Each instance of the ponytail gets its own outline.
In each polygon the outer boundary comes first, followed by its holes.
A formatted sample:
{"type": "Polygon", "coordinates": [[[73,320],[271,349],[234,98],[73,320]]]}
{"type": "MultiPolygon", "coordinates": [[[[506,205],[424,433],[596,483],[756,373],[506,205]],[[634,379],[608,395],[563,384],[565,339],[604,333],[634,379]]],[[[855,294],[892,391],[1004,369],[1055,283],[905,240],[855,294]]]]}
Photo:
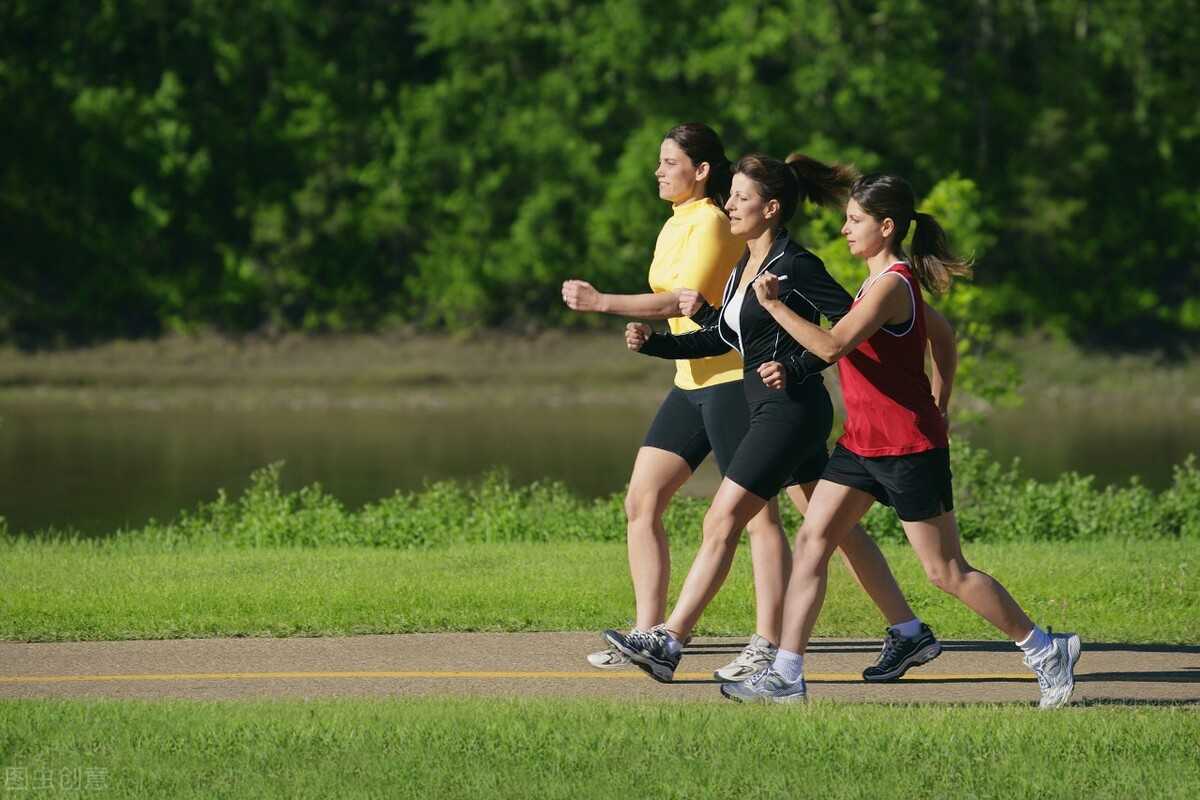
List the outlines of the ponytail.
{"type": "Polygon", "coordinates": [[[932,215],[915,211],[915,195],[910,185],[904,179],[894,175],[875,173],[862,176],[851,186],[850,195],[866,213],[879,222],[890,218],[895,225],[894,242],[897,254],[904,255],[901,243],[905,240],[910,226],[914,227],[910,265],[914,274],[925,289],[933,294],[942,294],[948,289],[954,276],[969,277],[972,273],[972,260],[959,258],[950,249],[945,231],[932,215]]]}
{"type": "Polygon", "coordinates": [[[839,164],[827,165],[802,153],[791,153],[786,160],[786,164],[798,181],[801,199],[806,199],[818,205],[840,207],[844,205],[848,191],[857,176],[853,168],[839,164]]]}
{"type": "Polygon", "coordinates": [[[948,289],[954,276],[970,277],[972,273],[972,260],[958,257],[950,249],[945,231],[932,215],[917,211],[914,215],[914,231],[911,246],[912,255],[910,262],[914,273],[920,282],[928,291],[940,295],[948,289]]]}
{"type": "Polygon", "coordinates": [[[718,161],[709,161],[710,168],[705,187],[705,194],[715,205],[723,211],[730,195],[733,170],[732,165],[723,154],[718,161]]]}
{"type": "Polygon", "coordinates": [[[734,168],[734,172],[746,175],[757,183],[764,200],[777,200],[780,205],[779,223],[783,224],[790,220],[802,200],[809,200],[819,205],[841,206],[856,174],[852,168],[841,164],[827,165],[806,155],[793,152],[785,162],[760,154],[752,154],[741,157],[734,168]]]}

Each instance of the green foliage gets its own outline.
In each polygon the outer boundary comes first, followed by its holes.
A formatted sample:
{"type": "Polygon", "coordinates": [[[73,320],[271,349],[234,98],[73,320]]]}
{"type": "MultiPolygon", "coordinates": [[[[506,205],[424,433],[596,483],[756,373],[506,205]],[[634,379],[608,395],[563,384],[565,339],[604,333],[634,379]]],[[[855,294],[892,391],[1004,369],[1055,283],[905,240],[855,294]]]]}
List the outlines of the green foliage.
{"type": "MultiPolygon", "coordinates": [[[[964,338],[964,378],[983,394],[1003,392],[1004,370],[974,364],[995,326],[1049,326],[1080,339],[1174,341],[1199,327],[1200,211],[1191,177],[1200,163],[1200,109],[1192,96],[1200,78],[1200,26],[1176,23],[1195,11],[1185,0],[1165,0],[1150,14],[1127,2],[975,3],[884,0],[854,5],[802,0],[661,3],[474,0],[346,3],[315,0],[280,3],[199,0],[177,9],[139,0],[47,12],[39,2],[11,0],[0,14],[0,91],[8,159],[0,184],[0,209],[10,226],[0,270],[0,338],[36,345],[212,326],[226,331],[373,329],[397,320],[456,329],[533,320],[592,324],[562,310],[556,288],[563,277],[586,276],[607,290],[639,290],[666,207],[654,196],[652,174],[658,139],[673,122],[700,118],[718,127],[732,156],[753,149],[781,155],[793,150],[907,175],[962,248],[977,255],[979,282],[956,289],[944,302],[964,338]]],[[[813,209],[797,226],[812,247],[837,251],[834,216],[813,209]]]]}
{"type": "MultiPolygon", "coordinates": [[[[622,495],[582,501],[560,483],[540,482],[515,487],[503,472],[489,472],[477,486],[448,481],[433,483],[420,492],[399,493],[352,513],[315,484],[288,494],[280,490],[280,463],[256,471],[245,494],[231,502],[225,494],[168,524],[151,523],[143,528],[115,533],[115,541],[154,542],[167,546],[206,542],[245,548],[347,546],[403,548],[441,547],[458,543],[619,542],[625,539],[625,523],[622,495]]],[[[1194,456],[1176,467],[1173,486],[1158,494],[1134,481],[1127,486],[1096,489],[1091,477],[1068,472],[1051,483],[1021,478],[1017,463],[1001,465],[980,449],[956,442],[953,457],[957,517],[964,540],[993,541],[1151,540],[1200,538],[1200,468],[1194,456]]],[[[669,530],[699,533],[708,503],[704,498],[675,497],[663,520],[669,530]]],[[[865,518],[866,527],[877,539],[904,541],[903,530],[891,509],[876,504],[865,518]]],[[[793,530],[801,519],[785,498],[781,503],[785,524],[793,530]]]]}

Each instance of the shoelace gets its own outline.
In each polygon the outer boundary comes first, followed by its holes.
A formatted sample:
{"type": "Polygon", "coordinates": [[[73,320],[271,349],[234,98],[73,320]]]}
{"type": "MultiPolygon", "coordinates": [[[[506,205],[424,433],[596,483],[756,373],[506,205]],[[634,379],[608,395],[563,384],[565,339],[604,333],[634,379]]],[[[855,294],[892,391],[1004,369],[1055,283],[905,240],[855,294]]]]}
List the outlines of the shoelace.
{"type": "Polygon", "coordinates": [[[748,645],[735,660],[734,662],[748,666],[754,666],[757,661],[774,658],[769,648],[758,645],[748,645]]]}
{"type": "Polygon", "coordinates": [[[884,642],[883,648],[876,662],[877,665],[882,665],[891,661],[895,656],[901,637],[894,631],[888,628],[887,633],[887,637],[884,642]]]}
{"type": "Polygon", "coordinates": [[[1033,668],[1039,685],[1039,689],[1044,693],[1049,689],[1050,684],[1050,680],[1042,665],[1038,665],[1033,668]]]}
{"type": "Polygon", "coordinates": [[[665,639],[665,629],[659,630],[657,626],[648,632],[642,631],[632,631],[625,637],[627,642],[635,648],[643,650],[656,649],[660,646],[660,642],[665,639]]]}

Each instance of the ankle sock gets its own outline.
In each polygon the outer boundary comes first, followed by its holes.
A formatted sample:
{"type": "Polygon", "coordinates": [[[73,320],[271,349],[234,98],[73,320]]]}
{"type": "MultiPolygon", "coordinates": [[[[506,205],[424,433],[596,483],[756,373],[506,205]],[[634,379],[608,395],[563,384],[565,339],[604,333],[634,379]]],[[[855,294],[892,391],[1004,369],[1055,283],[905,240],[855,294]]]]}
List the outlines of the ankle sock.
{"type": "Polygon", "coordinates": [[[803,654],[779,649],[772,665],[772,669],[786,680],[793,683],[803,675],[803,654]]]}
{"type": "Polygon", "coordinates": [[[895,631],[901,638],[910,639],[918,637],[921,633],[922,625],[923,624],[919,617],[915,617],[907,621],[890,626],[890,630],[895,631]]]}
{"type": "Polygon", "coordinates": [[[1033,629],[1025,639],[1015,643],[1025,654],[1030,660],[1035,660],[1052,646],[1052,638],[1042,629],[1036,624],[1033,629]]]}

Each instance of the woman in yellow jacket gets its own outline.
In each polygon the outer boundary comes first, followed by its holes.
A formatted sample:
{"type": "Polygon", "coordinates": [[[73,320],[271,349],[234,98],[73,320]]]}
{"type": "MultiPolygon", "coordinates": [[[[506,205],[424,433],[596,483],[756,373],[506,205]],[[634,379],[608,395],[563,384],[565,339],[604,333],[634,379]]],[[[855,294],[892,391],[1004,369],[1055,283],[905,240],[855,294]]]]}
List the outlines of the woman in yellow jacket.
{"type": "MultiPolygon", "coordinates": [[[[732,267],[740,259],[746,243],[733,236],[724,209],[733,173],[719,136],[709,125],[688,122],[670,129],[661,144],[656,176],[660,198],[672,203],[673,213],[659,233],[649,273],[651,293],[631,295],[601,293],[584,280],[567,280],[562,286],[563,301],[573,310],[647,319],[668,319],[672,335],[700,329],[688,316],[700,309],[704,301],[718,302],[732,267]]],[[[749,426],[749,410],[742,387],[742,363],[736,351],[719,356],[676,361],[675,383],[656,414],[635,460],[626,500],[628,556],[636,603],[635,631],[651,631],[664,622],[670,569],[668,541],[662,518],[669,502],[711,450],[722,475],[749,426]]],[[[744,651],[731,663],[714,672],[718,680],[742,681],[767,668],[773,659],[781,632],[782,602],[792,559],[774,498],[748,525],[756,596],[756,633],[744,651]]],[[[875,543],[858,527],[858,536],[848,536],[841,549],[852,571],[892,626],[920,627],[875,543]]],[[[599,669],[628,665],[626,656],[612,647],[587,656],[590,663],[599,669]]],[[[787,489],[802,514],[807,505],[807,496],[799,485],[787,489]]],[[[893,680],[900,675],[885,674],[882,679],[893,680]]]]}

